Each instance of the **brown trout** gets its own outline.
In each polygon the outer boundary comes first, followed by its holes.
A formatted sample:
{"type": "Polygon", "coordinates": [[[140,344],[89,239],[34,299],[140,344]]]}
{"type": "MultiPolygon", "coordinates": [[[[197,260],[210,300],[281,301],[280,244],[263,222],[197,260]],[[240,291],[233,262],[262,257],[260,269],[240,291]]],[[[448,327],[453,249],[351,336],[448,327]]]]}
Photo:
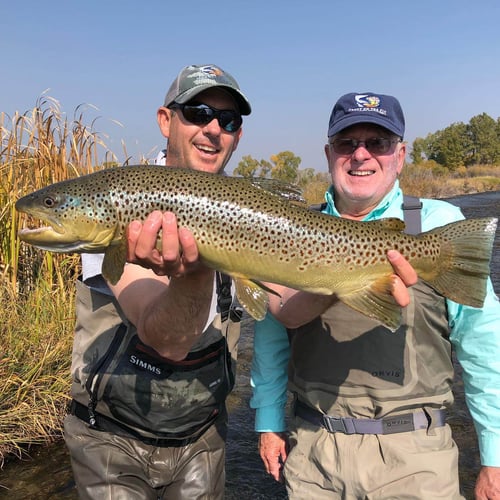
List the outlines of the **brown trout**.
{"type": "Polygon", "coordinates": [[[50,227],[21,230],[19,236],[22,241],[52,252],[105,253],[102,274],[111,283],[116,283],[122,274],[126,256],[124,232],[131,220],[142,220],[154,209],[175,212],[179,226],[189,227],[196,239],[201,260],[208,266],[233,276],[238,300],[254,319],[262,319],[266,311],[269,291],[261,282],[275,283],[317,294],[336,294],[341,301],[360,312],[379,321],[393,331],[400,325],[402,311],[391,296],[391,276],[393,271],[386,257],[388,249],[398,249],[409,261],[422,279],[442,295],[456,302],[474,307],[481,307],[484,301],[497,219],[487,218],[459,221],[416,236],[403,234],[404,223],[398,219],[384,219],[367,223],[333,217],[290,202],[283,193],[267,191],[253,179],[221,176],[180,168],[157,166],[133,166],[111,168],[48,186],[18,200],[15,208],[41,220],[50,227]]]}

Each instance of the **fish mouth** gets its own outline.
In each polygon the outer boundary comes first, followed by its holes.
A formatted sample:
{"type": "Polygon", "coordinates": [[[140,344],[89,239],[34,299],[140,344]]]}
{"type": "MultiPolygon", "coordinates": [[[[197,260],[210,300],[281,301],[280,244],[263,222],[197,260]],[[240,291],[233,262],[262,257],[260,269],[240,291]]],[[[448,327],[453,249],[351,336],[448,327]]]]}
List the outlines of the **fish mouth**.
{"type": "Polygon", "coordinates": [[[24,228],[19,231],[18,235],[21,241],[32,245],[44,250],[56,252],[72,252],[81,248],[84,243],[74,235],[69,233],[60,225],[56,225],[52,226],[45,226],[37,228],[24,228]]]}
{"type": "Polygon", "coordinates": [[[74,234],[58,221],[47,218],[38,217],[27,212],[28,216],[28,225],[19,230],[18,235],[20,240],[24,242],[45,250],[56,252],[69,252],[77,250],[84,244],[79,237],[74,234]],[[32,227],[34,218],[37,218],[44,225],[40,227],[32,227]]]}

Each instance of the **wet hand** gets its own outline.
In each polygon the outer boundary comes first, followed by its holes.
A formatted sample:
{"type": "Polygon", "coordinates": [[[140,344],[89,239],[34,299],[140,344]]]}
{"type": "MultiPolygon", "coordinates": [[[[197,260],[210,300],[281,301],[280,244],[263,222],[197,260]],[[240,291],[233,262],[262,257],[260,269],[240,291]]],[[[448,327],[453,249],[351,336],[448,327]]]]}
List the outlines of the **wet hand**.
{"type": "Polygon", "coordinates": [[[168,212],[153,211],[143,222],[137,221],[131,222],[127,229],[127,262],[134,263],[153,270],[158,276],[180,277],[195,270],[199,265],[199,255],[195,239],[191,232],[186,228],[178,227],[175,214],[168,212]],[[161,248],[157,244],[158,238],[161,233],[161,248]]]}
{"type": "Polygon", "coordinates": [[[475,491],[475,496],[476,500],[500,500],[500,467],[483,466],[481,469],[476,482],[475,491]]]}
{"type": "Polygon", "coordinates": [[[282,473],[283,465],[286,460],[288,453],[288,440],[285,433],[264,432],[259,434],[259,453],[264,464],[267,473],[271,475],[276,481],[282,482],[282,473]]]}

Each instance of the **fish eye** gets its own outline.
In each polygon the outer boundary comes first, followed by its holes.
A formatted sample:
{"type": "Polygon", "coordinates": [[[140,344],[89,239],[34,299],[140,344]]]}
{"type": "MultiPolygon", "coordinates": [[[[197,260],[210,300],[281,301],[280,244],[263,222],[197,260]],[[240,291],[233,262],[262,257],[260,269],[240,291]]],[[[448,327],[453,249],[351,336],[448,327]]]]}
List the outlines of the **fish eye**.
{"type": "Polygon", "coordinates": [[[45,197],[47,198],[44,198],[43,202],[46,208],[52,208],[54,207],[56,203],[55,199],[49,196],[45,197]]]}

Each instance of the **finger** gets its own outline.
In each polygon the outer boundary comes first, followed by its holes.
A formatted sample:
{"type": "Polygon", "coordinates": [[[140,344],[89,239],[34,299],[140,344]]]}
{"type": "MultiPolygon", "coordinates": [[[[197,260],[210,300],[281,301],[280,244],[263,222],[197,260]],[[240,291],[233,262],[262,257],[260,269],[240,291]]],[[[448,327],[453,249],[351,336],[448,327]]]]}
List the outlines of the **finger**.
{"type": "Polygon", "coordinates": [[[182,227],[183,228],[179,228],[179,240],[182,250],[182,257],[185,264],[190,264],[194,263],[198,261],[199,255],[198,248],[194,237],[190,230],[182,227]]]}
{"type": "Polygon", "coordinates": [[[417,283],[418,277],[416,272],[411,265],[398,251],[394,250],[389,250],[387,253],[388,260],[389,260],[395,272],[401,279],[403,283],[407,286],[413,285],[417,283]]]}
{"type": "Polygon", "coordinates": [[[281,467],[278,466],[277,468],[273,468],[269,473],[276,481],[280,482],[281,476],[281,467]]]}
{"type": "Polygon", "coordinates": [[[393,275],[393,280],[392,293],[394,298],[398,304],[402,307],[406,307],[410,302],[410,298],[409,293],[407,287],[403,282],[397,275],[393,275]]]}
{"type": "Polygon", "coordinates": [[[136,247],[138,239],[142,229],[142,225],[140,221],[132,221],[128,226],[126,231],[127,245],[127,261],[131,262],[135,259],[136,255],[136,247]]]}
{"type": "Polygon", "coordinates": [[[180,261],[180,244],[177,223],[175,215],[171,212],[167,212],[163,214],[162,229],[162,255],[165,262],[171,266],[179,265],[180,261]]]}
{"type": "Polygon", "coordinates": [[[135,255],[138,259],[147,261],[156,264],[161,263],[161,257],[159,253],[156,249],[156,244],[158,233],[161,229],[162,217],[162,213],[158,211],[150,213],[143,223],[141,229],[140,234],[136,236],[135,249],[135,255]]]}

